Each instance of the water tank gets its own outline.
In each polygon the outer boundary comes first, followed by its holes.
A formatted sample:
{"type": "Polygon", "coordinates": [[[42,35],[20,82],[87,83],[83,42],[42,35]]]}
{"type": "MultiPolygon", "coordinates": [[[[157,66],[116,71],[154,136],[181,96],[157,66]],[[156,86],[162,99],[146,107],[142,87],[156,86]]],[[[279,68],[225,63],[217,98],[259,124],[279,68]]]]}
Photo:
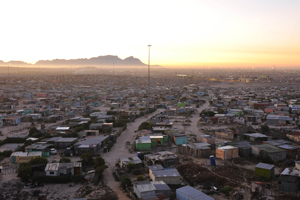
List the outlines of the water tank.
{"type": "Polygon", "coordinates": [[[137,157],[141,159],[142,157],[141,152],[137,152],[137,157]]]}
{"type": "Polygon", "coordinates": [[[215,158],[212,154],[210,157],[210,165],[212,166],[216,166],[215,158]]]}

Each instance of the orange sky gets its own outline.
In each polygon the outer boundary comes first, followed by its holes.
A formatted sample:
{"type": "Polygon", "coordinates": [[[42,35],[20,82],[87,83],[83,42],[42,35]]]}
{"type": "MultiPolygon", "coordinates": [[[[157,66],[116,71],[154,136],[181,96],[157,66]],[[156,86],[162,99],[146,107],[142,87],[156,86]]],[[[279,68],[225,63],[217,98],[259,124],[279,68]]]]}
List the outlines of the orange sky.
{"type": "Polygon", "coordinates": [[[167,0],[161,1],[155,0],[146,2],[138,0],[126,1],[121,0],[103,1],[92,0],[86,1],[67,0],[63,1],[54,0],[46,2],[37,0],[0,1],[0,5],[2,9],[0,13],[2,30],[0,40],[0,59],[5,61],[18,60],[34,63],[39,60],[88,58],[103,55],[116,55],[123,59],[130,56],[138,57],[143,63],[148,63],[148,50],[147,45],[151,43],[151,64],[156,64],[164,66],[231,66],[236,67],[251,66],[255,67],[264,66],[300,67],[300,0],[294,0],[285,1],[279,0],[217,0],[213,1],[195,0],[180,1],[176,0],[167,0]]]}

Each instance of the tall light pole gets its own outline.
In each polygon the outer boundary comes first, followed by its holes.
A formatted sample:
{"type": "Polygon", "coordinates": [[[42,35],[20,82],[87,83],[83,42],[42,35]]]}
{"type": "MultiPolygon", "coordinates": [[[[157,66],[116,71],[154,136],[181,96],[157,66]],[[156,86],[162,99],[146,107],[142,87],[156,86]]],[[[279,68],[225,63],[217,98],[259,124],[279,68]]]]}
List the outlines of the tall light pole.
{"type": "Polygon", "coordinates": [[[148,109],[150,106],[150,49],[151,45],[148,45],[149,48],[148,53],[148,109]]]}

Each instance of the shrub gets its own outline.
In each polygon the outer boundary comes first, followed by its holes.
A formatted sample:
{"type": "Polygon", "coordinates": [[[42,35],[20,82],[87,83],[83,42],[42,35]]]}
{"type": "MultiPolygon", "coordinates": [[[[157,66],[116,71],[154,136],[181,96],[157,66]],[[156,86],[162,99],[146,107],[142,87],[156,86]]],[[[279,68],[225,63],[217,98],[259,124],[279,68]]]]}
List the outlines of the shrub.
{"type": "Polygon", "coordinates": [[[47,158],[41,157],[37,157],[35,158],[34,158],[29,161],[29,165],[43,164],[47,164],[48,162],[47,158]]]}
{"type": "Polygon", "coordinates": [[[227,186],[223,187],[220,191],[225,194],[228,195],[230,194],[228,193],[234,189],[234,188],[230,186],[227,186]]]}
{"type": "Polygon", "coordinates": [[[127,175],[122,175],[120,178],[121,183],[121,187],[124,189],[126,189],[127,186],[131,186],[132,184],[131,179],[126,176],[127,175]]]}
{"type": "Polygon", "coordinates": [[[21,178],[22,181],[27,181],[29,176],[32,171],[32,170],[28,163],[20,163],[18,170],[18,172],[17,176],[21,178]]]}
{"type": "Polygon", "coordinates": [[[32,180],[35,182],[50,183],[67,183],[71,181],[71,177],[67,176],[37,176],[32,178],[32,180]]]}
{"type": "Polygon", "coordinates": [[[79,175],[72,175],[71,180],[72,178],[72,181],[76,183],[83,182],[84,180],[84,176],[82,175],[77,174],[79,175]]]}
{"type": "Polygon", "coordinates": [[[137,177],[137,181],[142,181],[146,180],[143,175],[138,175],[137,177]]]}
{"type": "Polygon", "coordinates": [[[71,159],[70,158],[62,157],[59,162],[60,163],[71,163],[71,159]]]}

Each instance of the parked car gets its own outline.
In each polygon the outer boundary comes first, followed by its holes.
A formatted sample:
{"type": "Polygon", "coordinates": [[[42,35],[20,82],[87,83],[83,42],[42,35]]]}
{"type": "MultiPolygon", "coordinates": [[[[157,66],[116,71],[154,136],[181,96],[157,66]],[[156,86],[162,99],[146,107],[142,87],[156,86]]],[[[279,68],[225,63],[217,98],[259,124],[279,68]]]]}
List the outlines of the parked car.
{"type": "Polygon", "coordinates": [[[50,154],[55,155],[53,154],[57,154],[57,150],[53,148],[51,149],[50,150],[50,154]]]}

